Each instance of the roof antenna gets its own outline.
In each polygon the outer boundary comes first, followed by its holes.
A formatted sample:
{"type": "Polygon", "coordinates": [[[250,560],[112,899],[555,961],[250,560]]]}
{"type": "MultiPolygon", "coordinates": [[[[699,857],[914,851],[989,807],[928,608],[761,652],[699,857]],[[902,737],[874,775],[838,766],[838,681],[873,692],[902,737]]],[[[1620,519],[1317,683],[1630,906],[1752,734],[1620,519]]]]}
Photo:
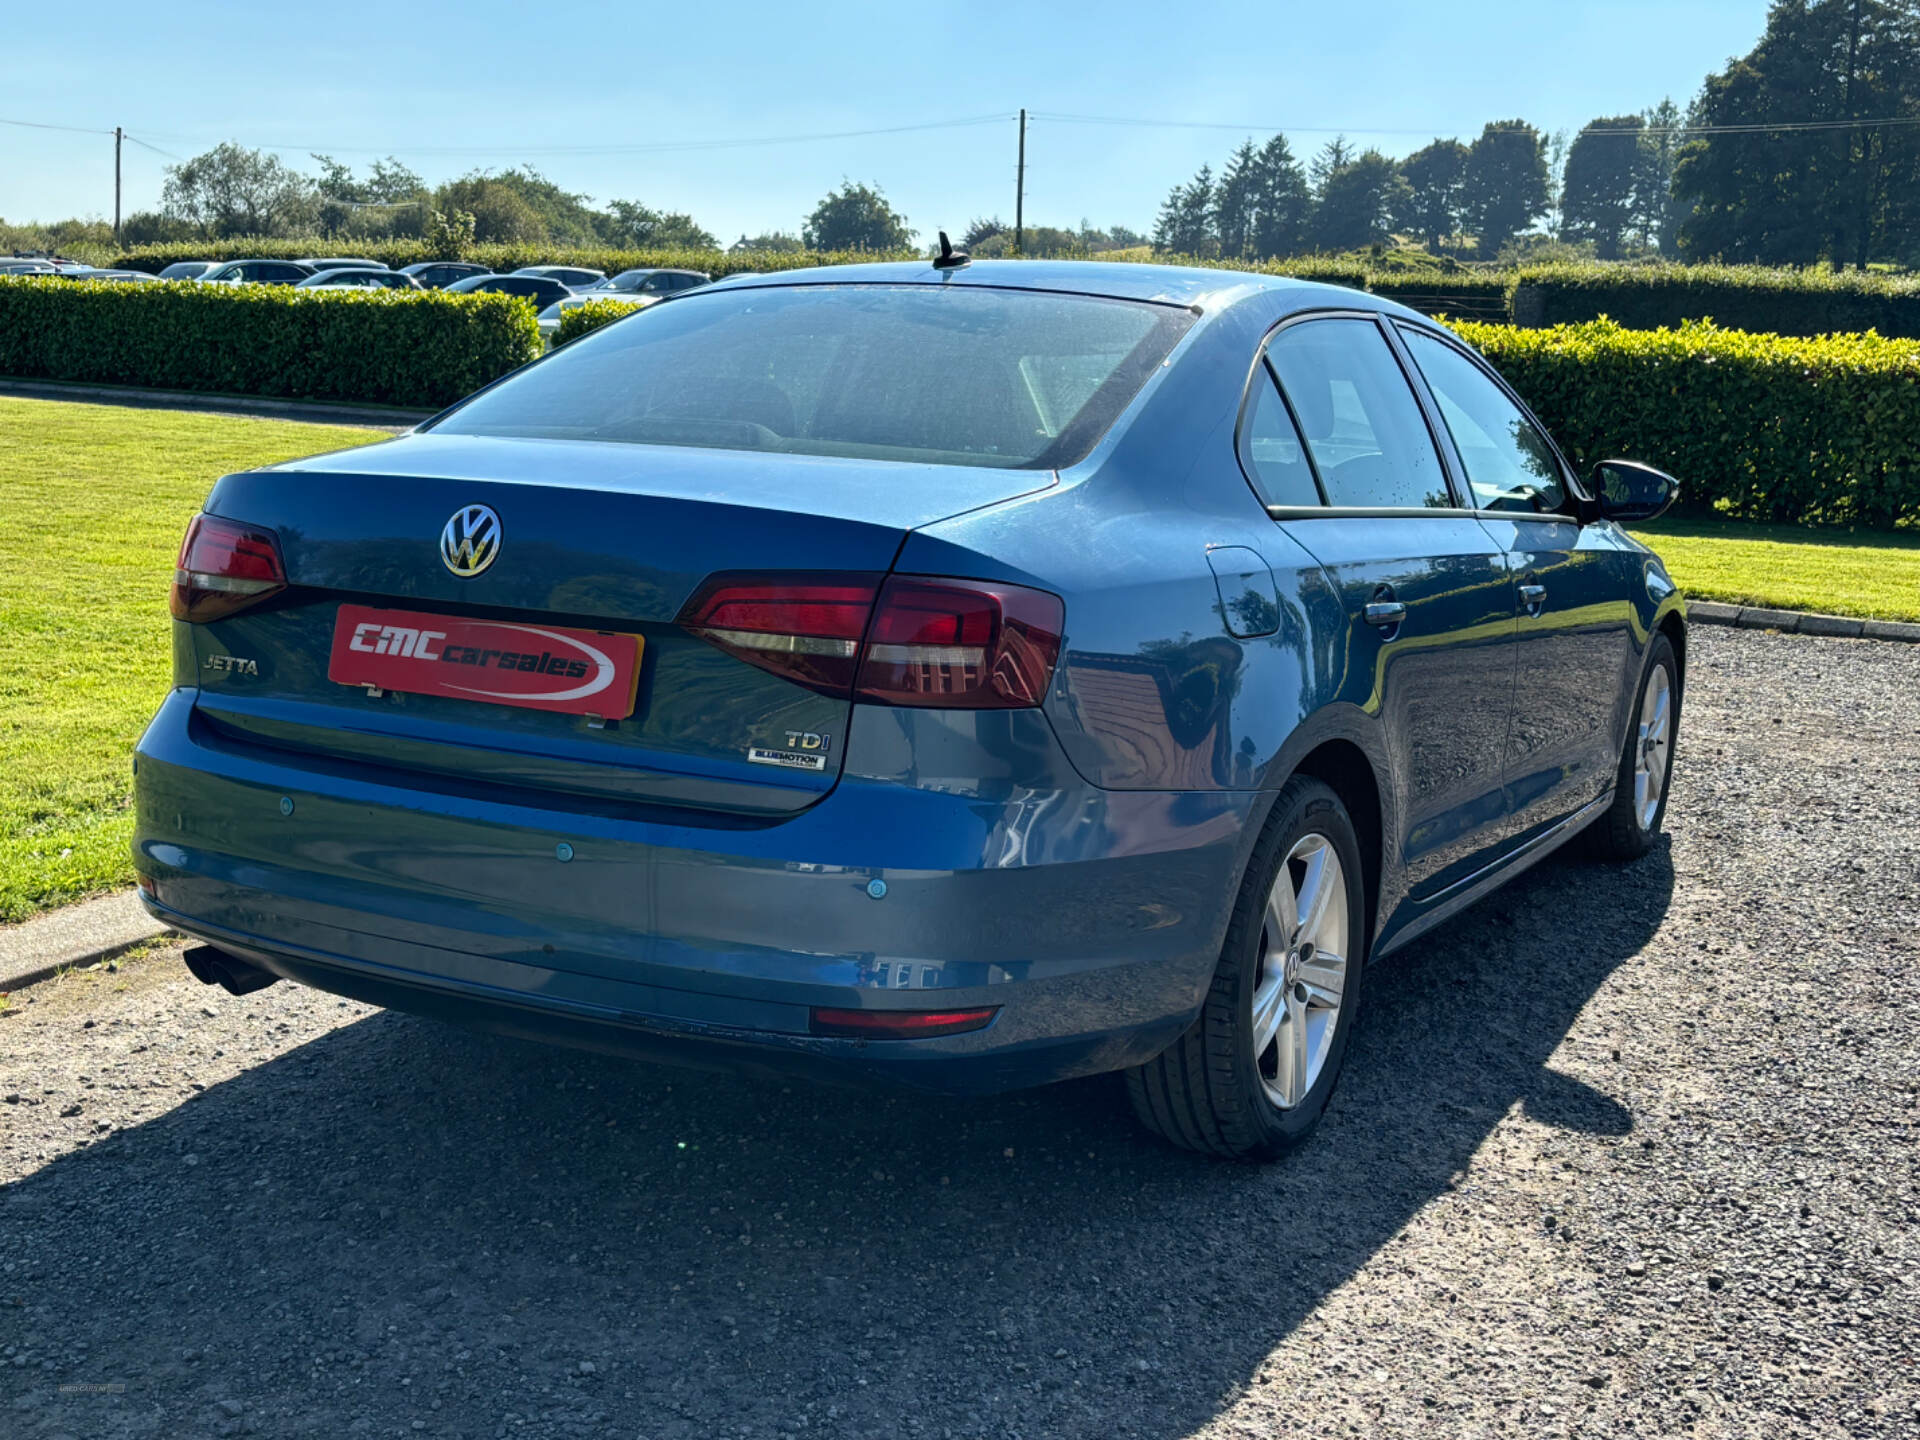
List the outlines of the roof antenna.
{"type": "Polygon", "coordinates": [[[944,271],[956,270],[970,265],[970,256],[965,250],[957,251],[953,248],[946,231],[938,232],[940,252],[932,261],[933,269],[944,271]]]}

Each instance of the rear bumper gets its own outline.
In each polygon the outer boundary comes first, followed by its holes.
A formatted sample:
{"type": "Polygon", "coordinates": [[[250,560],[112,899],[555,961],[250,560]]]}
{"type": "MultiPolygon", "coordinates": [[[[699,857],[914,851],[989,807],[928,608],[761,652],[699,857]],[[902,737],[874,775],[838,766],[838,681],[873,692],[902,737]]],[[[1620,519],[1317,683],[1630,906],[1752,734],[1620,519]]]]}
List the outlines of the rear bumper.
{"type": "Polygon", "coordinates": [[[148,905],[159,918],[286,978],[385,1005],[444,1015],[500,1031],[685,1063],[887,1076],[946,1093],[989,1092],[1122,1067],[1153,1055],[1186,1024],[1205,995],[1260,796],[1114,793],[1087,787],[1063,760],[1044,719],[856,710],[849,756],[911,755],[916,783],[852,768],[816,807],[774,823],[660,811],[552,809],[545,800],[237,743],[196,719],[189,690],[165,702],[137,749],[135,866],[156,890],[148,905]],[[912,1041],[831,1040],[807,1034],[810,1007],[921,1009],[1000,1007],[983,1031],[912,1041]],[[933,755],[974,780],[927,781],[933,755]]]}

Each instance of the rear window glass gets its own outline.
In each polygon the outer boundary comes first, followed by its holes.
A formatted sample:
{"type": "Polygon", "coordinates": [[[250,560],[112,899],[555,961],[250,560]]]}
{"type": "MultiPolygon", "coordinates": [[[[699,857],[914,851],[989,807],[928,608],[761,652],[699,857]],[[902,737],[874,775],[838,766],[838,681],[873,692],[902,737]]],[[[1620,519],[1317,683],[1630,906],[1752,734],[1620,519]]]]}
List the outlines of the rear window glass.
{"type": "Polygon", "coordinates": [[[467,404],[436,428],[444,433],[608,441],[1020,468],[1057,468],[1087,453],[1194,319],[1187,310],[1127,301],[966,286],[825,285],[744,289],[686,295],[594,333],[467,404]]]}

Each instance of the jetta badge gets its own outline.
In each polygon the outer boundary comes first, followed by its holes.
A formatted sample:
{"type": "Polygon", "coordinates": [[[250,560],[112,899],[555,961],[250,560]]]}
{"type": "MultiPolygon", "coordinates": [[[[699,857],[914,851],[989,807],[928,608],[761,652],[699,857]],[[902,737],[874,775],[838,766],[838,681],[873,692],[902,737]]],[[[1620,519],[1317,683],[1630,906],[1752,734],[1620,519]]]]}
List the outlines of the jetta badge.
{"type": "Polygon", "coordinates": [[[443,528],[440,543],[441,556],[447,568],[456,576],[470,578],[486,570],[499,554],[502,528],[497,514],[485,505],[473,504],[456,511],[443,528]]]}

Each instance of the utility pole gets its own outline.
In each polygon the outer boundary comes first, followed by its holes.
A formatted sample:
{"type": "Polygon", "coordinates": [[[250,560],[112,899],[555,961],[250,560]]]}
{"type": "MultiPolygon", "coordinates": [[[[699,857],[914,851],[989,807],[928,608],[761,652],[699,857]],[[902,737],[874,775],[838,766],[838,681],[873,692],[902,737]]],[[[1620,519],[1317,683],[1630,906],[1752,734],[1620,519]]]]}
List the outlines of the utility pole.
{"type": "Polygon", "coordinates": [[[116,126],[114,133],[115,137],[115,203],[113,232],[117,243],[121,232],[122,191],[122,169],[121,165],[122,145],[124,136],[122,127],[116,126]]]}
{"type": "Polygon", "coordinates": [[[1025,144],[1027,113],[1023,107],[1019,114],[1018,151],[1016,197],[1016,221],[1015,256],[1021,255],[1024,250],[1024,234],[1023,217],[1024,195],[1025,144]]]}

